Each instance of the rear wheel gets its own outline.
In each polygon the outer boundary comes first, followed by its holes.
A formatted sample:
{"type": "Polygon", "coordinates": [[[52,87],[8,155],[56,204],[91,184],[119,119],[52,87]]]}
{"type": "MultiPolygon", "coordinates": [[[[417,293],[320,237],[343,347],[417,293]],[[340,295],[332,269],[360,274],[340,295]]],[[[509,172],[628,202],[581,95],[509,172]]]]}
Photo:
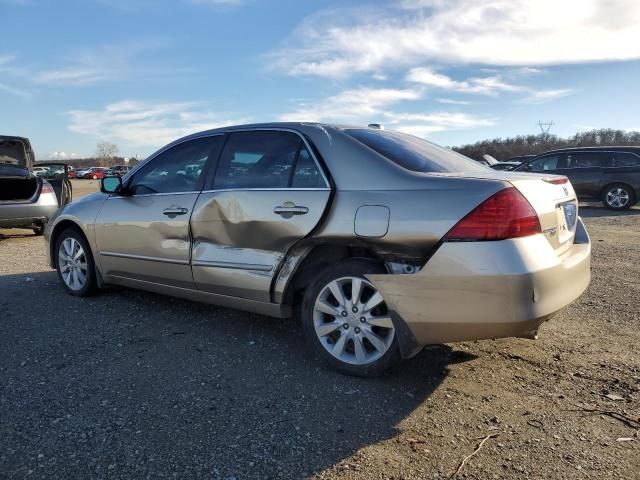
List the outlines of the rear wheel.
{"type": "Polygon", "coordinates": [[[381,293],[363,276],[367,274],[386,273],[385,269],[374,262],[359,259],[344,261],[323,270],[315,281],[306,289],[301,310],[303,326],[307,339],[324,360],[338,370],[345,374],[366,377],[380,376],[401,360],[393,323],[381,293]]]}
{"type": "Polygon", "coordinates": [[[602,200],[606,208],[614,210],[624,210],[628,209],[636,203],[635,195],[633,189],[624,184],[613,184],[605,188],[602,196],[602,200]]]}
{"type": "Polygon", "coordinates": [[[75,296],[88,296],[95,292],[97,288],[97,284],[94,263],[89,245],[83,235],[78,231],[74,229],[66,229],[57,237],[55,248],[56,261],[58,274],[67,292],[75,296]]]}

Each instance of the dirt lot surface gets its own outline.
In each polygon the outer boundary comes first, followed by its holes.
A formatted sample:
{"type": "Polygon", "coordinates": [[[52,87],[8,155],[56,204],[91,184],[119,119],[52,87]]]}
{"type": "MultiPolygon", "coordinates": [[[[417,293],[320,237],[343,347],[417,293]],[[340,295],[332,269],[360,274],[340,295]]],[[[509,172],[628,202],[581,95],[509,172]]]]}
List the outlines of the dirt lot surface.
{"type": "Polygon", "coordinates": [[[585,208],[581,210],[593,242],[593,280],[585,296],[542,327],[538,341],[515,339],[463,343],[429,348],[383,379],[367,380],[345,377],[322,365],[303,341],[299,324],[130,290],[111,288],[88,300],[65,294],[55,274],[45,263],[42,240],[25,231],[0,231],[0,478],[291,478],[400,479],[449,478],[484,439],[491,435],[461,469],[458,478],[640,479],[640,209],[617,216],[598,208],[585,208]]]}

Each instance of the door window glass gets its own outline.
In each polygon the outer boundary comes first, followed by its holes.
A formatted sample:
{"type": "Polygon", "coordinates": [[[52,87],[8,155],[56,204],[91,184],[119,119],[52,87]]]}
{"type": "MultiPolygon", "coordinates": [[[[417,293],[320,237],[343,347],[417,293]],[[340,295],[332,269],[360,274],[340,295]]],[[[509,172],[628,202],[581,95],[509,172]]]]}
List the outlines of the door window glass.
{"type": "Polygon", "coordinates": [[[170,193],[198,191],[201,187],[199,183],[206,163],[211,153],[219,147],[222,142],[222,135],[191,140],[177,145],[162,153],[153,159],[136,174],[129,185],[129,189],[135,194],[170,193]]]}
{"type": "Polygon", "coordinates": [[[589,168],[605,166],[608,161],[610,154],[606,152],[577,152],[566,155],[569,168],[589,168]]]}
{"type": "Polygon", "coordinates": [[[543,171],[554,170],[562,167],[560,160],[560,155],[549,155],[532,161],[529,165],[529,170],[534,172],[543,171]]]}
{"type": "Polygon", "coordinates": [[[640,166],[640,157],[630,153],[616,152],[614,155],[613,167],[625,167],[640,166]]]}
{"type": "Polygon", "coordinates": [[[217,189],[240,188],[288,188],[291,169],[301,144],[300,138],[295,133],[275,131],[251,131],[231,133],[228,138],[223,151],[216,171],[213,188],[217,189]]]}
{"type": "Polygon", "coordinates": [[[292,188],[321,188],[326,187],[326,185],[322,175],[316,163],[311,156],[307,149],[303,147],[300,151],[292,180],[292,188]]]}

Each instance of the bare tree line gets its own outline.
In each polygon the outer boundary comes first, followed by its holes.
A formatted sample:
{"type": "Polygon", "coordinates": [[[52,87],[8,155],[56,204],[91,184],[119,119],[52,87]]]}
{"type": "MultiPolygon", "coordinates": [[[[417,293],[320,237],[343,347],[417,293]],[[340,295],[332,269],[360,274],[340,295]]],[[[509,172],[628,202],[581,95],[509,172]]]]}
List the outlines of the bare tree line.
{"type": "Polygon", "coordinates": [[[618,145],[623,146],[636,145],[640,146],[640,132],[609,129],[595,129],[589,131],[581,132],[569,137],[563,137],[543,133],[535,135],[523,135],[512,137],[491,139],[451,148],[456,151],[473,159],[480,160],[483,154],[488,154],[501,161],[520,155],[535,155],[558,148],[594,146],[611,146],[618,145]]]}

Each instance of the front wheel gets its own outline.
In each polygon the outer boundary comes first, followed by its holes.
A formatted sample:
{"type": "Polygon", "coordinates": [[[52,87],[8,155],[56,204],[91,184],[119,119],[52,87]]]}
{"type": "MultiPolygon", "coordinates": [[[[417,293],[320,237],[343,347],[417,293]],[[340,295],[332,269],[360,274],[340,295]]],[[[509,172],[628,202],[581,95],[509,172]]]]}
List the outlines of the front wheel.
{"type": "Polygon", "coordinates": [[[82,234],[78,230],[72,229],[67,229],[60,234],[56,240],[55,249],[57,272],[67,292],[73,295],[82,297],[91,295],[97,290],[97,283],[94,262],[88,243],[82,234]]]}
{"type": "Polygon", "coordinates": [[[396,338],[394,325],[382,296],[375,286],[364,277],[365,274],[387,273],[383,267],[369,260],[354,259],[344,261],[323,270],[315,281],[306,289],[302,306],[302,322],[306,337],[325,361],[341,372],[350,375],[365,377],[375,377],[383,374],[399,362],[401,358],[396,338]]]}
{"type": "Polygon", "coordinates": [[[634,192],[629,186],[622,184],[614,184],[607,187],[603,193],[602,200],[606,208],[614,210],[624,210],[628,209],[635,204],[636,201],[634,192]]]}

